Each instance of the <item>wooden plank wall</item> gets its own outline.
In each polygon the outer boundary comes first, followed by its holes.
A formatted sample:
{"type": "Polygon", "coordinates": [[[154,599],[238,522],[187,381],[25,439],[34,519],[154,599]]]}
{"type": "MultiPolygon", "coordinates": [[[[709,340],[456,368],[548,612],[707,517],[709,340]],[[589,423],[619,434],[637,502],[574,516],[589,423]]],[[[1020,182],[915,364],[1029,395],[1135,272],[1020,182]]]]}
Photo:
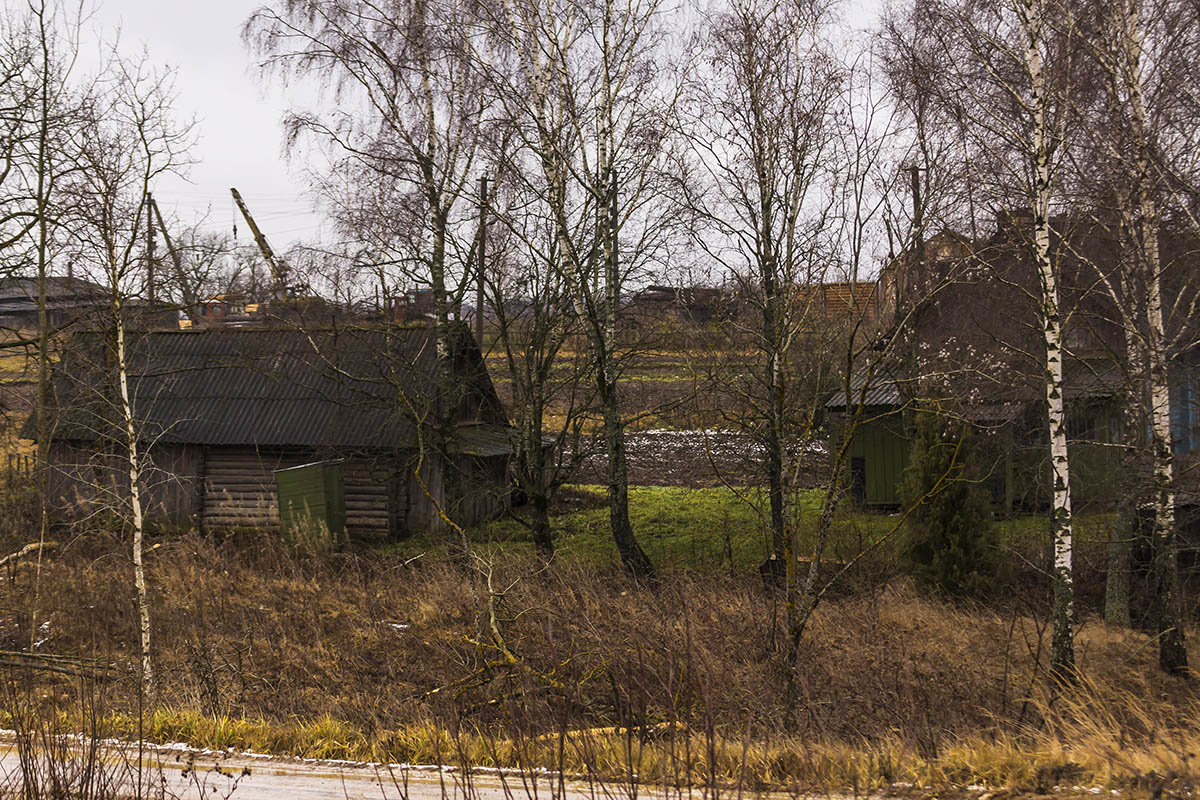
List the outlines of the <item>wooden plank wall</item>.
{"type": "MultiPolygon", "coordinates": [[[[49,493],[55,510],[63,519],[76,519],[103,512],[128,513],[128,461],[115,453],[97,453],[92,445],[77,442],[52,442],[50,456],[49,493]]],[[[144,510],[147,517],[185,526],[197,522],[200,508],[199,477],[203,469],[202,452],[197,446],[161,445],[143,454],[143,467],[140,483],[144,510]]]]}
{"type": "Polygon", "coordinates": [[[506,456],[483,458],[464,456],[460,462],[464,477],[464,495],[459,508],[459,519],[466,525],[475,525],[494,519],[502,514],[511,501],[511,490],[508,479],[508,460],[506,456]]]}
{"type": "Polygon", "coordinates": [[[405,517],[405,531],[410,534],[416,534],[441,530],[444,526],[437,508],[444,508],[443,464],[440,456],[431,452],[426,454],[420,465],[420,480],[414,472],[412,465],[405,469],[406,483],[407,507],[405,517]]]}
{"type": "Polygon", "coordinates": [[[475,525],[498,517],[511,503],[511,495],[507,456],[484,458],[461,456],[458,464],[462,496],[453,510],[446,507],[443,477],[443,460],[435,454],[431,453],[426,455],[421,467],[422,482],[412,473],[412,464],[406,469],[408,504],[406,522],[408,534],[438,531],[446,527],[438,512],[439,506],[461,525],[475,525]]]}
{"type": "MultiPolygon", "coordinates": [[[[278,501],[273,470],[313,462],[326,455],[308,451],[259,450],[253,447],[212,447],[160,445],[153,449],[153,462],[143,484],[147,515],[182,525],[201,523],[210,530],[249,527],[279,528],[278,501]]],[[[412,473],[413,464],[397,464],[390,458],[351,457],[345,465],[345,494],[348,535],[369,538],[390,538],[442,528],[437,506],[444,505],[443,466],[440,458],[430,453],[423,462],[420,482],[412,473]]],[[[51,492],[63,516],[79,518],[127,495],[117,458],[97,455],[84,443],[55,442],[52,455],[51,492]]],[[[454,514],[465,524],[474,525],[497,517],[510,503],[505,457],[482,459],[467,457],[462,464],[464,496],[454,514]]]]}
{"type": "Polygon", "coordinates": [[[205,468],[203,498],[203,518],[207,528],[259,527],[277,527],[279,523],[278,504],[273,474],[274,469],[296,466],[314,460],[311,454],[262,451],[252,447],[207,447],[205,451],[205,468]]]}
{"type": "Polygon", "coordinates": [[[151,449],[141,482],[146,505],[146,516],[162,517],[175,524],[184,526],[198,524],[200,519],[202,479],[204,467],[203,448],[190,445],[161,445],[151,449]]]}
{"type": "MultiPolygon", "coordinates": [[[[273,470],[317,461],[321,456],[311,451],[271,452],[247,447],[233,448],[208,448],[203,501],[205,524],[213,528],[250,527],[275,527],[279,526],[278,499],[273,470]]],[[[398,510],[392,505],[394,473],[387,462],[352,457],[345,462],[346,527],[348,535],[375,538],[391,535],[397,515],[403,520],[403,509],[398,510]]]]}
{"type": "Polygon", "coordinates": [[[111,501],[113,488],[112,481],[115,476],[106,474],[109,470],[101,463],[102,458],[94,454],[91,449],[71,442],[52,441],[49,455],[49,471],[47,478],[50,506],[56,517],[71,519],[99,511],[98,506],[111,501]]]}

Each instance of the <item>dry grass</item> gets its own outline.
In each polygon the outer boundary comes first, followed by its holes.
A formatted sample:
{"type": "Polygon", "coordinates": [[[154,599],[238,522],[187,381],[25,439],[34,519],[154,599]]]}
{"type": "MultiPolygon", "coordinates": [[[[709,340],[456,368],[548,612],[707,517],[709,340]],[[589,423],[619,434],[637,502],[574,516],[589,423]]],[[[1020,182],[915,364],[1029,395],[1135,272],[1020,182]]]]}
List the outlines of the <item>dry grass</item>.
{"type": "MultiPolygon", "coordinates": [[[[581,774],[764,787],[868,788],[898,782],[937,786],[978,783],[1035,790],[1060,785],[1182,788],[1193,778],[1200,739],[1200,696],[1191,682],[1159,675],[1154,646],[1144,635],[1087,623],[1080,634],[1081,687],[1050,699],[1043,678],[1047,632],[1030,607],[959,609],[915,596],[904,584],[865,589],[826,604],[817,616],[800,656],[801,709],[794,727],[785,727],[780,599],[754,578],[672,575],[653,588],[632,588],[621,575],[559,562],[546,570],[521,557],[497,556],[490,565],[496,628],[487,619],[481,580],[450,561],[408,563],[375,553],[296,558],[268,534],[221,542],[196,536],[162,540],[149,556],[159,684],[143,722],[149,739],[310,757],[509,766],[550,766],[581,774]]],[[[39,651],[96,656],[126,666],[137,638],[124,547],[113,537],[95,533],[69,541],[36,577],[28,566],[0,588],[0,648],[27,648],[32,608],[47,624],[39,651]]],[[[136,680],[124,672],[110,687],[109,726],[128,735],[136,731],[136,680]]],[[[46,681],[47,707],[69,708],[75,681],[46,681]]]]}

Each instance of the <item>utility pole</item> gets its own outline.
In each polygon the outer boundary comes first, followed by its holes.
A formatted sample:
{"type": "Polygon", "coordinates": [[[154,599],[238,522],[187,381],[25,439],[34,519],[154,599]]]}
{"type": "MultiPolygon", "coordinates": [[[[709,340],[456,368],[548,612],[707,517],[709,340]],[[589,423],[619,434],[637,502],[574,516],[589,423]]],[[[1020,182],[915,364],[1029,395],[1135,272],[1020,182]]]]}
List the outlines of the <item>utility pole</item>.
{"type": "Polygon", "coordinates": [[[156,300],[155,281],[155,241],[153,217],[152,211],[154,203],[151,193],[147,192],[145,196],[146,236],[146,256],[147,290],[149,304],[153,306],[156,300]]]}
{"type": "Polygon", "coordinates": [[[476,338],[482,352],[484,345],[484,319],[483,315],[484,303],[485,271],[487,248],[488,177],[480,176],[479,222],[476,305],[475,314],[476,338]]]}
{"type": "Polygon", "coordinates": [[[925,279],[925,260],[923,230],[923,211],[920,193],[920,166],[914,165],[909,168],[910,173],[913,210],[914,251],[916,263],[916,278],[918,285],[917,292],[922,295],[928,290],[925,279]]]}

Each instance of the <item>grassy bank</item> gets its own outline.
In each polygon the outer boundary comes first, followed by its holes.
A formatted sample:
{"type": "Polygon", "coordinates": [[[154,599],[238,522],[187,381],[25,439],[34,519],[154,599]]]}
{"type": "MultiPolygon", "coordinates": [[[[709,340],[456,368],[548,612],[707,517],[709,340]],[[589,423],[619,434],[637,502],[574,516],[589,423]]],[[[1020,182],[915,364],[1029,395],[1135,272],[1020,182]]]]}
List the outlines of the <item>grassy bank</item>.
{"type": "MultiPolygon", "coordinates": [[[[930,749],[917,746],[900,732],[854,741],[783,735],[760,736],[751,728],[695,731],[684,724],[561,730],[535,737],[470,723],[454,725],[423,721],[369,734],[348,723],[328,717],[283,722],[252,718],[205,715],[194,710],[157,709],[141,722],[140,735],[155,743],[187,742],[194,747],[316,759],[511,770],[552,769],[576,778],[620,786],[635,773],[642,782],[681,787],[715,785],[750,792],[881,791],[910,786],[934,791],[972,787],[1032,794],[1087,794],[1114,789],[1133,797],[1185,796],[1192,792],[1200,732],[1193,724],[1166,724],[1160,714],[1167,709],[1131,696],[1110,696],[1108,686],[1090,682],[1053,700],[1040,693],[1028,699],[1040,723],[1015,730],[1000,730],[947,740],[930,749]]],[[[132,738],[139,734],[138,719],[127,714],[111,714],[103,724],[104,735],[132,738]]],[[[1171,716],[1197,715],[1195,703],[1184,709],[1170,708],[1171,716]]],[[[61,722],[65,731],[77,720],[66,714],[61,722]]]]}
{"type": "MultiPolygon", "coordinates": [[[[616,780],[632,771],[647,780],[713,782],[750,787],[863,788],[905,781],[931,787],[976,783],[1032,790],[1063,784],[1142,788],[1190,779],[1200,738],[1200,709],[1194,684],[1158,674],[1153,642],[1142,633],[1113,630],[1087,618],[1079,634],[1083,686],[1051,700],[1045,692],[1047,630],[1042,592],[1013,593],[991,605],[962,607],[919,596],[897,570],[866,574],[819,610],[799,656],[798,705],[789,713],[783,673],[782,597],[761,582],[755,569],[763,544],[754,516],[729,490],[636,490],[634,519],[665,575],[655,587],[633,587],[611,564],[597,489],[579,488],[559,513],[561,557],[548,567],[533,560],[512,522],[477,531],[477,572],[419,541],[385,551],[348,552],[319,559],[294,556],[267,532],[224,540],[185,535],[160,539],[148,556],[158,681],[142,724],[151,740],[311,757],[505,766],[547,766],[616,780]]],[[[137,696],[130,647],[137,640],[125,543],[101,532],[66,540],[38,573],[28,564],[0,587],[3,649],[27,649],[31,627],[38,629],[38,652],[91,656],[116,665],[115,679],[102,686],[101,714],[109,730],[129,735],[137,730],[137,696]]],[[[83,685],[76,679],[38,673],[25,694],[9,693],[5,703],[33,702],[41,712],[79,713],[83,685]]],[[[1022,542],[1037,527],[1020,521],[1005,535],[1022,542]]],[[[850,514],[838,524],[863,526],[873,521],[850,514]]],[[[10,672],[10,688],[26,678],[10,672]]]]}

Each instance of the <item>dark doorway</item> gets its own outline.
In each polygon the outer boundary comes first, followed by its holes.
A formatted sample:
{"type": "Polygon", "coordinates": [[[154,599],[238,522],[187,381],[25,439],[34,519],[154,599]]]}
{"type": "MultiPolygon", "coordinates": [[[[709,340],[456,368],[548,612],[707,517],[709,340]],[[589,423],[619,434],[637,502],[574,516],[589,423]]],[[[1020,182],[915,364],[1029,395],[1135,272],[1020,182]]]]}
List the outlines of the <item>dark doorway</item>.
{"type": "Polygon", "coordinates": [[[857,506],[861,507],[866,503],[866,466],[864,457],[852,457],[850,460],[850,486],[852,502],[857,506]]]}

